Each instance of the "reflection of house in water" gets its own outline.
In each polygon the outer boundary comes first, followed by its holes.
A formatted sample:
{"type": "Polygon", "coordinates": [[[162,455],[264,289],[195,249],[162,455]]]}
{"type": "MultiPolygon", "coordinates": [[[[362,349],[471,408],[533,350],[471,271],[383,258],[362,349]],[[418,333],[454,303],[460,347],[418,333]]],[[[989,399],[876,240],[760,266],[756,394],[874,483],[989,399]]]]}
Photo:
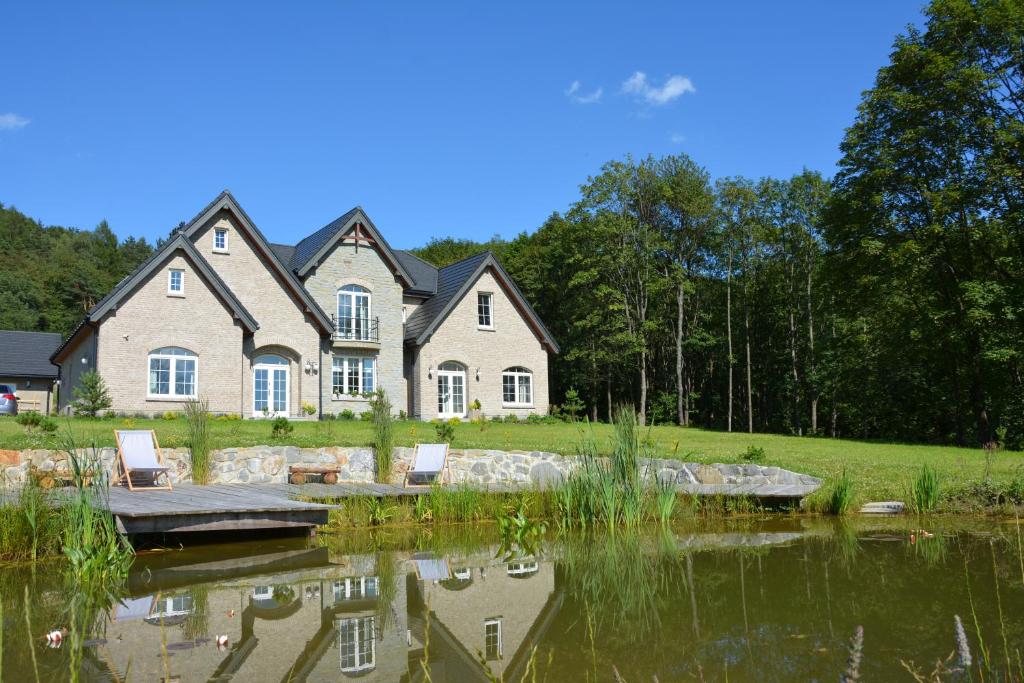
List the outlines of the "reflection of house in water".
{"type": "MultiPolygon", "coordinates": [[[[412,636],[417,641],[410,655],[410,662],[418,662],[421,658],[427,625],[421,616],[426,608],[430,610],[429,656],[432,682],[488,680],[479,657],[485,658],[490,674],[510,680],[519,680],[533,647],[543,635],[561,603],[561,597],[555,587],[554,564],[541,564],[531,559],[519,559],[503,563],[488,561],[476,566],[453,567],[445,579],[417,567],[416,575],[410,574],[410,625],[412,636]]],[[[423,678],[417,668],[410,668],[413,681],[423,678]]]]}

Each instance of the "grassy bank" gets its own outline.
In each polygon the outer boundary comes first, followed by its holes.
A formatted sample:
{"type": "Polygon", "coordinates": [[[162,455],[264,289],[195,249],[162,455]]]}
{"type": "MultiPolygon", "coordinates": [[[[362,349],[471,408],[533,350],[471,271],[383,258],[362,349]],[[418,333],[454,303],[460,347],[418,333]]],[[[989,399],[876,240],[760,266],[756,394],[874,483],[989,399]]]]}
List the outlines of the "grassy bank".
{"type": "MultiPolygon", "coordinates": [[[[743,455],[751,445],[764,450],[763,464],[775,465],[833,481],[845,470],[852,481],[854,502],[889,499],[910,500],[910,489],[925,463],[935,470],[947,500],[950,492],[973,488],[988,477],[994,487],[1005,490],[1018,478],[1024,492],[1024,454],[1017,452],[997,452],[987,457],[981,449],[868,442],[852,440],[720,432],[672,426],[654,426],[650,431],[649,446],[654,455],[703,462],[743,462],[743,455]]],[[[294,422],[294,430],[283,438],[273,438],[269,421],[211,420],[208,433],[209,449],[274,444],[314,447],[331,445],[368,446],[374,442],[373,423],[360,421],[294,422]]],[[[454,448],[541,450],[570,454],[577,453],[581,439],[579,427],[570,424],[496,423],[467,423],[454,426],[454,448]]],[[[173,420],[113,419],[71,419],[70,425],[81,441],[113,447],[113,429],[126,427],[155,429],[162,447],[183,447],[189,442],[188,423],[181,417],[173,420]]],[[[0,418],[0,449],[60,448],[58,436],[29,432],[10,419],[0,418]]],[[[400,447],[437,440],[433,424],[414,421],[396,421],[393,425],[393,444],[400,447]]],[[[595,444],[602,455],[611,452],[612,425],[592,425],[595,444]]]]}

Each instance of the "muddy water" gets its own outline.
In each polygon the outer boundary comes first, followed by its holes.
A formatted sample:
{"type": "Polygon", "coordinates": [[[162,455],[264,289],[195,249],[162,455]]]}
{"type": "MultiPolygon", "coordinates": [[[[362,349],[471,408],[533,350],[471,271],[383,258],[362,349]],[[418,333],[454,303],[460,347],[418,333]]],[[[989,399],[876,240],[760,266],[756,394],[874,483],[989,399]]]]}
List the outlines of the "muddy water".
{"type": "Polygon", "coordinates": [[[367,681],[422,681],[426,665],[432,681],[519,680],[532,666],[549,681],[613,680],[616,668],[626,681],[749,680],[837,680],[849,660],[851,636],[864,627],[859,669],[863,680],[911,680],[903,663],[927,673],[956,650],[954,615],[962,616],[975,670],[985,666],[985,680],[1020,674],[1018,650],[1024,650],[1024,578],[1014,522],[932,520],[923,536],[916,520],[860,520],[842,525],[826,520],[771,518],[638,533],[553,535],[536,548],[502,548],[490,528],[412,531],[216,545],[139,555],[126,585],[112,590],[69,585],[54,566],[0,570],[0,594],[3,600],[3,681],[60,681],[76,676],[82,681],[335,681],[357,677],[367,681]],[[56,648],[46,642],[45,633],[60,628],[70,629],[56,648]]]}

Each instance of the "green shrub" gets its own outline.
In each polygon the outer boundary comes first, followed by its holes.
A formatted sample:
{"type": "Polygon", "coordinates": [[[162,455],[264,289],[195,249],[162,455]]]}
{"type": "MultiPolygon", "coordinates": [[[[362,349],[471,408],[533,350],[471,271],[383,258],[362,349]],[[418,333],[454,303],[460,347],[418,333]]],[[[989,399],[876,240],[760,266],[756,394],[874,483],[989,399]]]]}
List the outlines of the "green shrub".
{"type": "Polygon", "coordinates": [[[434,424],[437,437],[439,442],[446,442],[450,444],[453,442],[455,429],[453,425],[449,422],[443,421],[436,421],[434,424]]]}
{"type": "Polygon", "coordinates": [[[103,379],[96,371],[90,370],[81,375],[79,379],[79,386],[74,387],[72,391],[74,399],[72,404],[76,413],[93,417],[97,416],[99,412],[108,408],[113,404],[103,379]]]}
{"type": "Polygon", "coordinates": [[[277,416],[272,422],[272,438],[282,438],[288,435],[294,430],[294,427],[285,416],[277,416]]]}
{"type": "Polygon", "coordinates": [[[504,422],[509,423],[518,423],[520,418],[514,414],[509,414],[504,417],[504,422]]]}
{"type": "Polygon", "coordinates": [[[372,421],[373,417],[372,411],[364,411],[359,414],[359,420],[366,422],[372,421]]]}
{"type": "Polygon", "coordinates": [[[317,411],[316,406],[310,403],[306,402],[302,402],[301,408],[303,413],[308,416],[314,415],[317,411]]]}
{"type": "Polygon", "coordinates": [[[495,415],[490,418],[490,421],[496,423],[501,423],[505,421],[503,417],[499,415],[495,415]]]}
{"type": "Polygon", "coordinates": [[[919,513],[931,512],[937,508],[940,498],[940,482],[936,470],[926,463],[913,483],[911,494],[912,502],[915,510],[919,513]]]}
{"type": "Polygon", "coordinates": [[[166,411],[161,416],[163,420],[170,421],[176,420],[178,417],[178,413],[175,411],[166,411]]]}
{"type": "Polygon", "coordinates": [[[191,453],[192,478],[194,483],[204,485],[209,482],[210,466],[209,458],[210,446],[208,401],[204,398],[199,400],[191,400],[186,403],[184,413],[188,429],[187,443],[191,453]]]}
{"type": "Polygon", "coordinates": [[[827,511],[832,514],[837,515],[845,515],[849,510],[852,504],[853,496],[853,485],[852,480],[844,469],[841,475],[834,483],[831,489],[827,504],[827,511]]]}
{"type": "Polygon", "coordinates": [[[408,419],[408,416],[405,410],[399,410],[398,417],[399,420],[404,421],[408,419]]]}
{"type": "Polygon", "coordinates": [[[57,430],[57,424],[53,419],[34,411],[20,413],[16,418],[16,422],[25,428],[27,432],[42,431],[40,432],[51,433],[57,430]]]}
{"type": "Polygon", "coordinates": [[[585,409],[585,405],[581,399],[578,392],[575,388],[571,387],[565,393],[565,399],[561,407],[562,413],[571,421],[575,422],[578,415],[582,414],[585,409]]]}
{"type": "Polygon", "coordinates": [[[755,463],[764,461],[766,457],[766,453],[764,448],[752,445],[750,445],[744,452],[739,455],[741,459],[747,462],[755,463]]]}
{"type": "Polygon", "coordinates": [[[342,420],[355,420],[355,414],[352,410],[348,409],[344,409],[337,414],[337,419],[342,420]]]}
{"type": "Polygon", "coordinates": [[[392,467],[393,437],[393,423],[391,413],[392,405],[383,389],[379,389],[371,403],[371,415],[374,427],[374,443],[377,475],[378,481],[386,483],[390,478],[392,467]]]}

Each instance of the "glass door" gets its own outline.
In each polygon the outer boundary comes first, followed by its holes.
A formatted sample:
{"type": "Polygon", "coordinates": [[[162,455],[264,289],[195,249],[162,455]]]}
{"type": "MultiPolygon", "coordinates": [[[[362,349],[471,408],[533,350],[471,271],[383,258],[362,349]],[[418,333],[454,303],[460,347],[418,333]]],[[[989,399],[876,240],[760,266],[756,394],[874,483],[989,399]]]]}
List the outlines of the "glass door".
{"type": "Polygon", "coordinates": [[[289,416],[288,385],[288,360],[277,356],[262,356],[257,358],[254,367],[253,392],[253,417],[289,416]]]}
{"type": "Polygon", "coordinates": [[[445,363],[440,366],[437,379],[438,391],[438,411],[439,417],[465,417],[465,371],[458,365],[454,363],[445,363]]]}

